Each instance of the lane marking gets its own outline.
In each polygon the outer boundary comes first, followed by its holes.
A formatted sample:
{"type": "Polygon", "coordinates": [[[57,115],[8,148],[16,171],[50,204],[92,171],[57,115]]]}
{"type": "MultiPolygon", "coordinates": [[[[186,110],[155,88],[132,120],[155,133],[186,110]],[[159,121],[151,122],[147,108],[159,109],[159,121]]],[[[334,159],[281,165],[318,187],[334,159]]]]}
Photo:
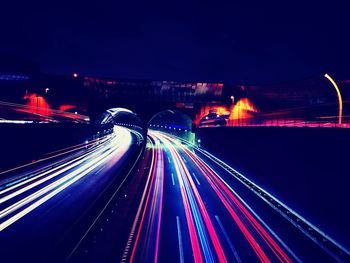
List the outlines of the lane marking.
{"type": "Polygon", "coordinates": [[[176,216],[177,226],[178,237],[179,247],[180,263],[184,263],[184,254],[183,249],[182,238],[180,224],[179,216],[176,216]]]}
{"type": "Polygon", "coordinates": [[[215,217],[223,233],[226,240],[229,245],[230,248],[234,255],[237,262],[240,263],[242,262],[237,252],[237,251],[231,241],[225,229],[224,228],[224,227],[221,222],[221,221],[217,215],[215,215],[215,217]]]}
{"type": "Polygon", "coordinates": [[[168,162],[171,163],[170,159],[171,158],[167,157],[168,158],[168,162]]]}
{"type": "Polygon", "coordinates": [[[94,173],[97,174],[101,172],[101,170],[105,168],[103,164],[103,166],[94,173]]]}
{"type": "Polygon", "coordinates": [[[194,172],[192,172],[192,174],[195,179],[195,181],[196,181],[199,186],[200,184],[200,183],[196,176],[194,172]]]}
{"type": "Polygon", "coordinates": [[[175,186],[174,175],[175,174],[171,173],[172,181],[172,185],[175,186]]]}

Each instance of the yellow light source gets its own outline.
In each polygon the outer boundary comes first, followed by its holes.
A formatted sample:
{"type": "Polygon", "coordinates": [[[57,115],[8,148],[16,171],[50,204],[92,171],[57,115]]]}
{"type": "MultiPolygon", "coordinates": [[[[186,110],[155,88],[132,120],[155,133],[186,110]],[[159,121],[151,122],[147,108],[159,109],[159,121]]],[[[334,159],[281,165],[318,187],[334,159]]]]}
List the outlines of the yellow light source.
{"type": "Polygon", "coordinates": [[[342,99],[340,91],[335,81],[326,73],[324,76],[331,82],[335,89],[337,93],[339,106],[338,120],[338,124],[341,124],[342,122],[342,110],[343,106],[342,105],[342,99]]]}

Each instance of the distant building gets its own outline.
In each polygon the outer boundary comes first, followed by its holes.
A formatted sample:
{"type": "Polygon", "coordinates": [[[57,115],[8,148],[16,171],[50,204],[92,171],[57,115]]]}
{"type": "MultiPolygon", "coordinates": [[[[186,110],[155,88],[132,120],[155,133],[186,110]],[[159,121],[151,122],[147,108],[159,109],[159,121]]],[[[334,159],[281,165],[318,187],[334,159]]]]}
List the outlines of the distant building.
{"type": "MultiPolygon", "coordinates": [[[[91,77],[84,77],[84,87],[89,90],[97,94],[100,99],[105,99],[118,98],[118,100],[126,99],[130,99],[146,101],[159,101],[159,100],[167,102],[184,103],[192,103],[215,102],[221,101],[223,85],[222,83],[202,83],[192,82],[162,81],[135,80],[119,79],[106,79],[91,77]]],[[[187,104],[180,104],[185,107],[187,104]]]]}

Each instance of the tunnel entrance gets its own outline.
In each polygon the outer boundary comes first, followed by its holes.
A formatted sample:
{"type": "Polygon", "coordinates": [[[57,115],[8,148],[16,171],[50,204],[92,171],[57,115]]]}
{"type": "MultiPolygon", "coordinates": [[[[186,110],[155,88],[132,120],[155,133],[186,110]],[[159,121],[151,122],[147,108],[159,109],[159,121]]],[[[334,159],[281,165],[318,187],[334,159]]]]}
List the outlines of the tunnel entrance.
{"type": "Polygon", "coordinates": [[[99,126],[100,125],[108,127],[112,127],[115,125],[123,126],[129,129],[131,129],[143,135],[144,139],[147,133],[147,129],[145,128],[143,123],[137,114],[130,110],[125,108],[112,108],[107,110],[101,114],[95,119],[94,124],[95,125],[99,126]]]}
{"type": "Polygon", "coordinates": [[[193,123],[192,119],[186,114],[180,111],[176,110],[166,110],[158,113],[153,116],[148,123],[148,129],[157,130],[174,135],[191,142],[194,142],[195,135],[192,131],[193,123]]]}

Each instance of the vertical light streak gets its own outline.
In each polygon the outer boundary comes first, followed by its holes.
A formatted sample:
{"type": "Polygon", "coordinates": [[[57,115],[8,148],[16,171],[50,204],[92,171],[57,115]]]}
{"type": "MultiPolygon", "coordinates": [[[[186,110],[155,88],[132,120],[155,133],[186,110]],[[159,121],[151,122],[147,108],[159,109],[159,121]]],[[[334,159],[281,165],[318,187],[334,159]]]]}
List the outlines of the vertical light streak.
{"type": "Polygon", "coordinates": [[[180,184],[185,186],[186,192],[190,202],[190,207],[192,208],[193,214],[196,224],[197,229],[202,246],[204,254],[206,261],[213,260],[212,253],[206,235],[205,229],[202,220],[204,220],[205,224],[214,247],[220,262],[227,262],[226,258],[214,228],[204,204],[203,201],[193,180],[192,177],[179,153],[171,143],[165,138],[160,135],[160,139],[162,140],[164,144],[169,150],[171,154],[174,161],[175,166],[180,184]],[[199,216],[202,215],[203,219],[199,216]],[[199,212],[197,211],[199,208],[199,212]]]}
{"type": "MultiPolygon", "coordinates": [[[[146,183],[141,199],[132,227],[130,232],[128,241],[122,257],[122,262],[125,262],[129,248],[137,226],[138,224],[140,215],[145,202],[146,194],[149,193],[148,191],[150,183],[152,177],[152,173],[154,164],[155,155],[155,151],[152,151],[151,165],[149,171],[148,177],[146,183]]],[[[132,262],[134,255],[140,236],[141,226],[138,230],[134,244],[131,257],[129,262],[132,262]]],[[[152,145],[152,149],[154,145],[152,141],[150,141],[152,145]]],[[[147,198],[148,200],[148,196],[147,194],[147,198]]],[[[143,220],[144,219],[140,220],[143,221],[143,220]]],[[[143,214],[142,217],[143,219],[143,214]]],[[[140,226],[142,225],[141,223],[140,226]]]]}
{"type": "MultiPolygon", "coordinates": [[[[180,189],[181,194],[184,206],[187,224],[188,226],[191,243],[195,263],[203,262],[203,260],[200,247],[196,230],[191,210],[184,183],[181,177],[182,176],[178,176],[180,189]]],[[[176,173],[178,175],[180,174],[180,169],[177,163],[178,162],[174,162],[176,173]]],[[[170,153],[173,154],[170,148],[169,149],[170,153]]],[[[163,143],[167,143],[165,142],[163,141],[163,143]]]]}
{"type": "MultiPolygon", "coordinates": [[[[203,175],[207,175],[205,177],[224,205],[246,238],[255,252],[256,254],[262,262],[270,262],[268,258],[257,242],[247,228],[240,219],[239,217],[233,209],[228,201],[224,196],[224,195],[218,186],[216,186],[212,179],[207,176],[208,172],[212,172],[210,171],[204,171],[203,168],[205,169],[206,167],[198,164],[197,160],[195,155],[175,140],[166,136],[167,138],[179,147],[183,149],[191,159],[198,167],[201,171],[203,175]]],[[[202,161],[199,159],[198,157],[198,161],[202,161]]]]}
{"type": "Polygon", "coordinates": [[[224,196],[220,191],[213,183],[208,177],[207,179],[208,181],[228,211],[229,212],[239,228],[253,249],[256,254],[262,262],[269,262],[269,260],[266,255],[258,244],[257,242],[249,231],[240,219],[239,217],[224,196]]]}
{"type": "Polygon", "coordinates": [[[227,262],[227,261],[220,243],[210,218],[206,209],[204,203],[192,178],[189,171],[188,170],[182,159],[177,151],[176,152],[176,153],[182,166],[188,181],[192,189],[192,191],[196,199],[207,228],[210,236],[212,240],[214,247],[220,261],[221,262],[227,262]]]}
{"type": "Polygon", "coordinates": [[[164,176],[164,168],[163,153],[159,146],[158,150],[159,150],[160,157],[158,162],[157,171],[158,186],[160,188],[158,196],[159,196],[158,213],[157,231],[156,240],[155,253],[155,257],[154,262],[157,263],[158,261],[159,242],[160,238],[161,219],[162,217],[163,197],[164,176]]]}
{"type": "MultiPolygon", "coordinates": [[[[130,258],[130,262],[134,262],[142,231],[143,231],[145,237],[144,242],[143,250],[140,252],[143,257],[146,248],[146,256],[153,257],[153,262],[158,262],[158,256],[160,237],[161,219],[162,213],[164,178],[164,164],[163,153],[160,147],[159,141],[155,138],[155,148],[152,161],[149,178],[151,183],[149,188],[146,187],[142,197],[148,190],[147,197],[143,210],[143,212],[130,258]],[[147,253],[151,251],[155,254],[147,255],[147,253]]],[[[138,219],[138,215],[142,208],[144,198],[142,198],[139,206],[138,213],[134,221],[133,228],[135,230],[138,219]]]]}
{"type": "Polygon", "coordinates": [[[342,122],[342,112],[343,106],[342,101],[342,97],[339,89],[338,86],[334,80],[326,73],[324,76],[329,80],[335,89],[337,93],[339,106],[338,119],[338,124],[341,124],[342,122]]]}
{"type": "MultiPolygon", "coordinates": [[[[237,224],[241,226],[241,231],[249,236],[245,236],[249,241],[253,241],[252,237],[248,230],[244,226],[242,222],[237,222],[237,217],[235,213],[229,204],[226,200],[232,201],[235,205],[242,213],[245,217],[251,224],[256,231],[271,249],[273,253],[277,256],[281,262],[292,262],[291,260],[271,237],[262,227],[256,220],[239,201],[231,192],[217,177],[201,159],[196,156],[191,152],[185,149],[185,151],[202,172],[204,174],[211,175],[206,177],[209,183],[218,195],[227,208],[230,212],[232,216],[235,220],[237,224]]],[[[267,259],[266,254],[264,257],[264,253],[259,246],[256,246],[256,241],[254,242],[250,242],[254,249],[258,254],[261,259],[267,259]]]]}
{"type": "MultiPolygon", "coordinates": [[[[138,230],[133,248],[130,259],[130,262],[133,262],[140,237],[144,222],[146,216],[147,208],[149,205],[149,201],[151,193],[151,190],[153,187],[154,180],[153,179],[155,175],[154,171],[154,165],[152,165],[152,167],[153,169],[150,169],[151,179],[151,184],[148,190],[148,192],[146,200],[145,205],[141,219],[138,230]]],[[[155,152],[154,159],[155,161],[151,163],[156,163],[157,157],[158,152],[155,152]]],[[[141,204],[141,202],[139,207],[140,209],[141,204]]],[[[145,190],[146,191],[147,187],[145,190]]]]}
{"type": "Polygon", "coordinates": [[[181,229],[180,223],[179,216],[176,216],[177,228],[178,234],[179,250],[180,259],[180,263],[184,263],[184,256],[182,240],[181,229]]]}

